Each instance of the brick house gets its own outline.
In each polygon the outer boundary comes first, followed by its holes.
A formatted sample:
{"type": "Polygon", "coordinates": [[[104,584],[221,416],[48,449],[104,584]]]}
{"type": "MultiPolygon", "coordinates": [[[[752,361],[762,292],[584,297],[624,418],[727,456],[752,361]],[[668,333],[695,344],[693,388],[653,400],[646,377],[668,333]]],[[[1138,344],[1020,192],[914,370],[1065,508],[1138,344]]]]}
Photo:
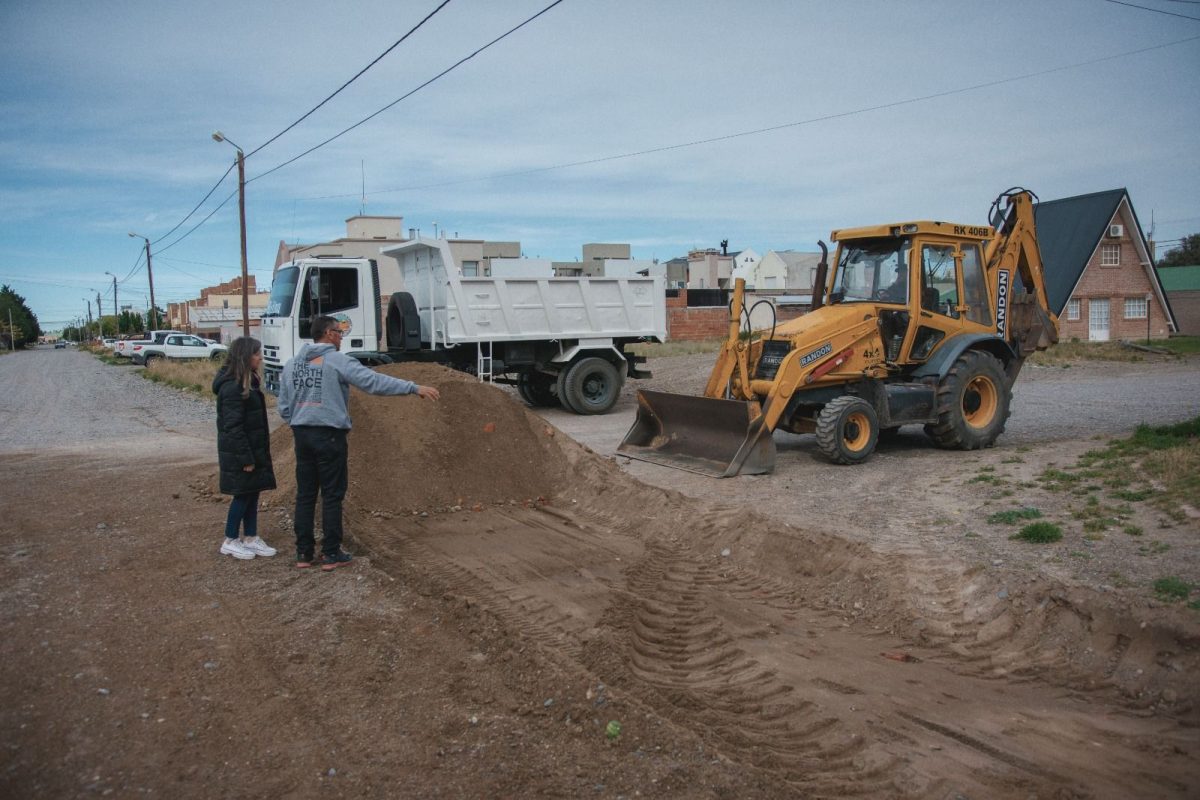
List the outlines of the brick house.
{"type": "Polygon", "coordinates": [[[1127,191],[1123,188],[1039,203],[1034,209],[1050,307],[1059,315],[1059,336],[1063,340],[1103,341],[1125,339],[1166,338],[1178,328],[1151,258],[1147,244],[1127,191]]]}
{"type": "Polygon", "coordinates": [[[1165,290],[1167,298],[1177,324],[1179,333],[1189,335],[1200,335],[1200,265],[1194,266],[1182,266],[1158,267],[1159,278],[1165,290]]]}

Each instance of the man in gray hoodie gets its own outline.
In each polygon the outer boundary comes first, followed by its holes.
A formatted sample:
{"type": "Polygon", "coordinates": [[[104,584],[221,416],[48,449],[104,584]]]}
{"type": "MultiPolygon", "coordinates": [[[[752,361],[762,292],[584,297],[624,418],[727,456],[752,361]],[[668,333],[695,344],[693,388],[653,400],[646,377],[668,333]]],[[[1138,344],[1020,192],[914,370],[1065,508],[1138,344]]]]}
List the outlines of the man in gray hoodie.
{"type": "Polygon", "coordinates": [[[311,323],[312,344],[307,344],[283,367],[277,408],[282,417],[292,428],[295,444],[297,491],[294,523],[297,549],[297,568],[311,568],[315,555],[314,520],[317,493],[321,493],[323,526],[322,571],[330,571],[351,562],[352,556],[340,549],[343,534],[342,505],[348,484],[347,435],[352,425],[347,408],[350,384],[374,395],[416,395],[423,399],[438,400],[440,395],[437,389],[381,374],[365,367],[355,359],[339,352],[342,332],[337,320],[328,316],[316,316],[311,323]]]}

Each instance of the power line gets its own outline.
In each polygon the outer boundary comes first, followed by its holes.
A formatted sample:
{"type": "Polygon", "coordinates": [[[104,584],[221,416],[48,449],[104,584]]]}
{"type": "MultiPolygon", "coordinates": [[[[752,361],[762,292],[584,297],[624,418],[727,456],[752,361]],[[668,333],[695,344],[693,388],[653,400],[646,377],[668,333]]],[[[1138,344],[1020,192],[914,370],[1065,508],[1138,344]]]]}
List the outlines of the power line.
{"type": "Polygon", "coordinates": [[[1139,5],[1119,0],[1105,0],[1106,2],[1157,13],[1196,21],[1200,21],[1200,17],[1195,17],[1139,5]]]}
{"type": "MultiPolygon", "coordinates": [[[[249,153],[247,157],[261,150],[292,129],[342,91],[410,36],[452,0],[444,0],[441,4],[370,63],[335,91],[291,124],[249,153]]],[[[234,162],[192,210],[171,229],[150,243],[157,244],[167,238],[186,223],[205,203],[230,174],[237,162],[234,162]]]]}
{"type": "MultiPolygon", "coordinates": [[[[946,97],[1031,79],[1054,73],[1087,66],[1200,40],[1200,35],[1184,39],[1043,70],[958,88],[793,122],[652,148],[541,167],[444,182],[411,185],[389,189],[377,190],[367,193],[372,195],[451,186],[528,175],[637,157],[709,144],[783,130],[946,97]]],[[[336,194],[312,197],[307,199],[337,199],[360,196],[356,194],[336,194]]]]}
{"type": "MultiPolygon", "coordinates": [[[[246,181],[248,183],[263,177],[291,164],[358,127],[421,90],[531,22],[563,2],[563,0],[556,0],[551,4],[500,36],[461,59],[453,65],[409,92],[405,95],[337,134],[292,158],[246,181]]],[[[158,250],[160,253],[180,243],[203,225],[237,194],[236,190],[229,195],[206,216],[181,236],[158,250]]]]}
{"type": "Polygon", "coordinates": [[[178,223],[170,230],[150,243],[154,245],[168,237],[194,215],[224,181],[236,165],[235,160],[216,183],[193,209],[178,223]]]}
{"type": "Polygon", "coordinates": [[[295,121],[250,152],[246,154],[247,158],[260,151],[285,134],[320,108],[360,77],[407,39],[447,5],[452,0],[444,0],[438,6],[393,44],[335,91],[295,121]]]}
{"type": "Polygon", "coordinates": [[[549,5],[500,36],[491,41],[394,101],[356,123],[290,159],[247,180],[246,184],[255,181],[289,165],[320,148],[330,143],[405,100],[438,80],[481,53],[532,22],[564,1],[556,0],[549,5]]]}

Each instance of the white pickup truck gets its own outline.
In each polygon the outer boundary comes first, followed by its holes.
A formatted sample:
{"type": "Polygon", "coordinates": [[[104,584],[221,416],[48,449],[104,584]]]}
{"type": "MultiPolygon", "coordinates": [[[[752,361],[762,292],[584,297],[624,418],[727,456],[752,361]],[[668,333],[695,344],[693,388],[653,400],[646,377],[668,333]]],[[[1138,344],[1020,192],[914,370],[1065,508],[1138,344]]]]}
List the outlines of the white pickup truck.
{"type": "Polygon", "coordinates": [[[137,339],[133,338],[117,340],[113,352],[116,357],[131,358],[136,345],[159,344],[163,343],[167,336],[174,334],[182,334],[182,331],[168,330],[156,330],[150,332],[148,337],[144,339],[137,339]]]}
{"type": "Polygon", "coordinates": [[[148,364],[156,359],[222,359],[228,351],[228,346],[208,341],[196,336],[180,333],[168,333],[162,343],[142,342],[134,342],[131,357],[135,364],[148,364]]]}

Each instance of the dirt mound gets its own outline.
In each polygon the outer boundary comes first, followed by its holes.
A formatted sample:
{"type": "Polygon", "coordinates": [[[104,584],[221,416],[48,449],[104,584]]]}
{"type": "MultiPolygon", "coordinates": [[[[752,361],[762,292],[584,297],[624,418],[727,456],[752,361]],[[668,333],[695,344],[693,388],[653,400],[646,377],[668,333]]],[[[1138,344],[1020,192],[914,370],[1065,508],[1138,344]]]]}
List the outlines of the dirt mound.
{"type": "MultiPolygon", "coordinates": [[[[405,513],[502,504],[531,504],[548,498],[563,488],[567,462],[555,439],[558,431],[530,413],[500,388],[481,383],[472,377],[434,364],[397,364],[380,367],[379,372],[439,388],[441,400],[427,402],[416,397],[372,396],[352,389],[349,409],[353,425],[350,438],[348,506],[385,513],[405,513]]],[[[273,499],[286,504],[295,492],[294,457],[290,429],[285,426],[273,435],[272,446],[280,486],[273,499]]]]}

